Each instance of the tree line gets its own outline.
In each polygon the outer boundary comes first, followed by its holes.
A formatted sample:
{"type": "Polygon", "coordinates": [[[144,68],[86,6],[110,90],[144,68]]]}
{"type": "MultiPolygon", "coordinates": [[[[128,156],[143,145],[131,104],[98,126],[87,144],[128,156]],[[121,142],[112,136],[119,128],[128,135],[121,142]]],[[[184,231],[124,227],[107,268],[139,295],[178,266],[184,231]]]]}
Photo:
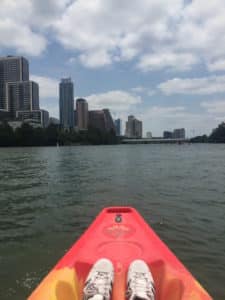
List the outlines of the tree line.
{"type": "Polygon", "coordinates": [[[35,128],[28,124],[24,123],[19,127],[14,130],[7,122],[2,122],[0,125],[0,146],[8,147],[13,146],[45,146],[68,145],[88,145],[115,144],[119,143],[119,138],[115,135],[114,129],[108,132],[104,132],[96,128],[89,127],[88,130],[78,132],[72,129],[70,130],[65,130],[56,125],[51,124],[47,128],[43,128],[39,127],[35,128]]]}
{"type": "Polygon", "coordinates": [[[208,137],[207,135],[197,136],[195,137],[190,139],[190,142],[197,143],[225,143],[225,124],[224,122],[220,124],[219,124],[217,128],[216,127],[208,137]]]}
{"type": "MultiPolygon", "coordinates": [[[[72,129],[70,130],[65,130],[56,125],[51,124],[47,128],[43,128],[39,127],[35,128],[28,124],[24,123],[19,127],[14,130],[7,122],[2,122],[0,125],[0,146],[8,147],[11,146],[45,146],[68,145],[101,145],[118,144],[121,140],[115,134],[114,130],[107,132],[102,131],[96,128],[91,127],[87,130],[78,132],[72,129]]],[[[205,135],[195,137],[190,139],[190,142],[195,143],[225,143],[225,123],[221,123],[212,132],[209,136],[205,135]]]]}

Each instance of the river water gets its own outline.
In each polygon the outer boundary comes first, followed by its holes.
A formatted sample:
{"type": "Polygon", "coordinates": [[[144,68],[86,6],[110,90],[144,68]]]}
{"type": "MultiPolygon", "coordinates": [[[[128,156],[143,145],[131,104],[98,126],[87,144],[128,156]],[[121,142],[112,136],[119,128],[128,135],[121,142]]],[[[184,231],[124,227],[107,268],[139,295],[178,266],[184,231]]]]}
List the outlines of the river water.
{"type": "Polygon", "coordinates": [[[22,300],[26,298],[42,278],[86,228],[103,207],[113,205],[131,205],[138,209],[147,221],[215,299],[221,300],[225,298],[225,145],[128,145],[106,146],[54,147],[0,149],[0,300],[22,300]]]}

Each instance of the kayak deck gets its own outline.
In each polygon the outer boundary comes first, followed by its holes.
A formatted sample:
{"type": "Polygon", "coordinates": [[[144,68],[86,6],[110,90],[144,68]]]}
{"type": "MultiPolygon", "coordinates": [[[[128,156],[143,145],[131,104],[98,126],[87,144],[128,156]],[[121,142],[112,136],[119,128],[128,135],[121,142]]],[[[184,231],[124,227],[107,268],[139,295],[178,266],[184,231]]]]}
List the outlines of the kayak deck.
{"type": "Polygon", "coordinates": [[[205,300],[212,299],[195,279],[148,225],[134,208],[128,207],[111,207],[103,209],[88,229],[57,264],[27,300],[81,300],[83,287],[84,283],[89,271],[94,263],[100,258],[107,258],[111,260],[114,266],[115,272],[112,300],[125,300],[126,284],[126,276],[128,268],[131,262],[136,259],[143,259],[148,265],[154,278],[156,291],[156,300],[205,300]]]}

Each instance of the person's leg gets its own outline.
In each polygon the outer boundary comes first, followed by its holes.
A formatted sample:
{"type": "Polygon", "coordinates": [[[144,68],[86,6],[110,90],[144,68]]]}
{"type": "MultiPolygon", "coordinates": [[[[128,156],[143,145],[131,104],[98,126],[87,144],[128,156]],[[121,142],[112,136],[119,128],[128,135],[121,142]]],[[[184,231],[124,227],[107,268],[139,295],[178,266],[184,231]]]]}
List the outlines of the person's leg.
{"type": "Polygon", "coordinates": [[[113,265],[110,260],[103,258],[96,262],[90,271],[86,280],[85,285],[83,291],[83,300],[110,300],[112,290],[112,286],[114,277],[114,272],[113,265]]]}
{"type": "Polygon", "coordinates": [[[147,264],[144,261],[140,260],[134,260],[129,267],[127,278],[127,299],[130,300],[154,300],[155,298],[155,294],[154,281],[151,273],[149,269],[147,264]]]}

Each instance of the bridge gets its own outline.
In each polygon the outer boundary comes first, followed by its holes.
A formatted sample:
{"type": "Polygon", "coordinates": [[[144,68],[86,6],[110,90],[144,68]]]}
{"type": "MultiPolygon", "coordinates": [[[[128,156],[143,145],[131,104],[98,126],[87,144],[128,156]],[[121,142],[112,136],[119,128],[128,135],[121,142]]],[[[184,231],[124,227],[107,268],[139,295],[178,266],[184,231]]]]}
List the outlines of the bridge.
{"type": "Polygon", "coordinates": [[[129,138],[131,139],[126,138],[124,139],[122,139],[121,143],[124,144],[179,144],[188,143],[190,142],[189,139],[172,139],[154,138],[143,138],[135,139],[129,138]]]}

